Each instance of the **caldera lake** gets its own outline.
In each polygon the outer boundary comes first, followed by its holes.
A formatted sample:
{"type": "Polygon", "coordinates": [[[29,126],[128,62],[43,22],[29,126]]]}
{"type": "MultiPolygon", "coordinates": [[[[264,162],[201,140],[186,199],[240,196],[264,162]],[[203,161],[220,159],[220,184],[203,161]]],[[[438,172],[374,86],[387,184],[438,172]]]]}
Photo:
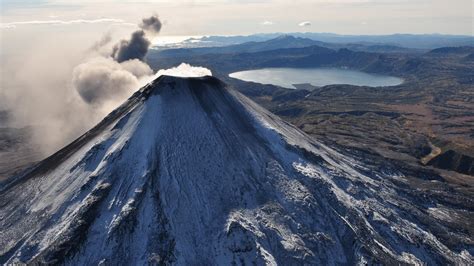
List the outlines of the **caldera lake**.
{"type": "Polygon", "coordinates": [[[229,74],[229,77],[245,81],[254,82],[264,84],[270,84],[296,90],[295,84],[310,84],[316,87],[335,84],[345,84],[361,86],[379,87],[382,86],[395,86],[403,83],[403,79],[397,77],[374,74],[371,74],[359,71],[336,68],[265,68],[261,69],[249,70],[236,72],[229,74]]]}

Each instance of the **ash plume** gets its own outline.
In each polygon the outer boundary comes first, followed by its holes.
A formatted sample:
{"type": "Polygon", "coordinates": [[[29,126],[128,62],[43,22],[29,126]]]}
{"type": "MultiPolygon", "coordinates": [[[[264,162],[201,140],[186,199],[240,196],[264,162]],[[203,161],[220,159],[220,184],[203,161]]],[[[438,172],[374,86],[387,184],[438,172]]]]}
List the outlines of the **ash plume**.
{"type": "MultiPolygon", "coordinates": [[[[162,24],[157,15],[154,15],[143,19],[139,26],[141,29],[132,33],[130,39],[119,41],[112,49],[111,57],[101,56],[87,60],[75,68],[73,74],[73,86],[84,101],[95,106],[103,105],[109,102],[115,102],[124,99],[145,80],[149,79],[153,72],[149,66],[143,62],[151,43],[147,36],[154,36],[161,30],[162,24]]],[[[98,52],[111,41],[109,32],[98,42],[92,47],[98,52]]]]}
{"type": "Polygon", "coordinates": [[[142,19],[142,23],[139,25],[141,29],[152,35],[154,34],[158,34],[160,32],[162,25],[161,21],[159,20],[158,16],[154,15],[148,18],[144,18],[142,19]]]}
{"type": "MultiPolygon", "coordinates": [[[[28,127],[31,132],[30,145],[38,146],[43,156],[49,155],[91,128],[110,112],[121,104],[135,91],[160,74],[193,76],[198,75],[211,75],[209,70],[184,65],[154,74],[150,66],[143,61],[150,45],[148,38],[155,36],[161,30],[161,23],[157,16],[144,18],[130,39],[117,42],[114,49],[114,42],[110,32],[105,32],[101,38],[96,35],[85,37],[72,32],[65,33],[59,36],[55,33],[39,38],[26,49],[22,49],[22,54],[13,53],[1,58],[3,67],[0,71],[0,111],[6,110],[11,118],[5,126],[17,128],[28,127]],[[97,42],[91,41],[98,38],[97,42]]],[[[12,33],[10,37],[19,36],[12,33]]]]}
{"type": "Polygon", "coordinates": [[[151,75],[154,73],[148,65],[136,59],[131,60],[119,63],[109,58],[96,57],[79,65],[74,69],[72,83],[83,100],[88,104],[102,107],[108,105],[123,101],[136,89],[140,86],[140,79],[151,75]]]}
{"type": "Polygon", "coordinates": [[[104,47],[109,44],[112,40],[112,37],[111,32],[108,32],[104,34],[100,40],[96,42],[91,46],[89,50],[93,52],[93,51],[97,51],[98,52],[104,47]]]}
{"type": "Polygon", "coordinates": [[[153,36],[159,33],[161,29],[162,24],[158,17],[155,15],[148,18],[144,18],[139,26],[142,29],[132,33],[130,40],[122,40],[113,47],[112,56],[118,63],[133,59],[138,59],[142,61],[145,57],[151,44],[147,37],[147,34],[153,36]]]}
{"type": "Polygon", "coordinates": [[[145,33],[142,29],[133,33],[132,34],[130,40],[121,40],[118,44],[114,46],[112,53],[112,57],[118,62],[122,62],[128,60],[134,59],[138,59],[142,61],[146,55],[151,42],[145,37],[145,33]]]}
{"type": "MultiPolygon", "coordinates": [[[[112,34],[109,29],[97,42],[91,41],[98,36],[76,34],[71,31],[58,36],[56,32],[38,39],[20,52],[2,55],[2,69],[0,69],[0,111],[6,110],[11,118],[5,126],[14,128],[29,127],[31,131],[30,143],[38,148],[44,156],[49,155],[77,137],[100,121],[103,117],[122,103],[137,89],[144,85],[153,78],[153,71],[143,60],[151,43],[146,37],[158,34],[161,24],[156,16],[144,18],[138,30],[133,33],[131,39],[118,42],[114,51],[112,34]],[[113,49],[114,56],[110,57],[113,49]]],[[[10,38],[18,38],[13,32],[8,32],[10,38]]]]}

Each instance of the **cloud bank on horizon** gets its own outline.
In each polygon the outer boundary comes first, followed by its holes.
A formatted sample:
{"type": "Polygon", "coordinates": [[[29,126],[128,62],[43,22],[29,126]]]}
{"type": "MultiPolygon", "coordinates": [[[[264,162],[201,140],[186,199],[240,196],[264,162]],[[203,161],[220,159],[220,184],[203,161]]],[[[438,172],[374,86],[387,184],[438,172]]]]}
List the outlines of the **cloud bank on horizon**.
{"type": "Polygon", "coordinates": [[[107,18],[100,18],[98,19],[85,19],[63,20],[41,20],[21,21],[17,21],[5,23],[0,23],[0,29],[10,29],[15,28],[22,25],[64,25],[83,24],[87,24],[108,23],[112,23],[122,25],[136,25],[131,23],[128,23],[121,19],[107,18]]]}
{"type": "Polygon", "coordinates": [[[246,0],[197,0],[191,1],[147,0],[143,1],[135,0],[118,1],[112,0],[95,1],[63,0],[19,1],[3,0],[0,12],[2,19],[1,30],[30,27],[42,25],[68,26],[86,24],[119,24],[123,26],[135,25],[132,22],[137,20],[137,14],[149,12],[150,6],[161,13],[166,24],[164,35],[236,35],[274,31],[273,27],[255,27],[261,25],[278,24],[278,32],[289,32],[301,30],[298,25],[302,18],[316,25],[322,25],[321,28],[312,27],[314,31],[357,35],[403,33],[439,33],[473,35],[472,0],[445,1],[439,0],[304,0],[289,1],[281,0],[250,1],[246,0]],[[197,24],[195,17],[200,17],[197,24]]]}

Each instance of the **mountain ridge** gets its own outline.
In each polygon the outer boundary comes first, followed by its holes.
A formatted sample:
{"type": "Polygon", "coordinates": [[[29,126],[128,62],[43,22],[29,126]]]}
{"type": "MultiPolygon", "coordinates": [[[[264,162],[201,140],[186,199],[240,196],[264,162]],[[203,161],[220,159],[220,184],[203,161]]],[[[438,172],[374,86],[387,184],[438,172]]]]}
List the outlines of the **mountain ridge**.
{"type": "Polygon", "coordinates": [[[303,33],[299,32],[295,32],[291,33],[266,33],[243,36],[205,36],[201,38],[190,38],[187,42],[201,40],[206,44],[230,45],[253,41],[266,41],[282,35],[292,35],[296,37],[300,37],[322,42],[338,44],[348,43],[359,44],[375,45],[379,44],[384,45],[394,45],[400,47],[419,49],[433,49],[446,46],[459,46],[468,45],[472,46],[473,37],[468,35],[456,35],[434,34],[402,34],[404,33],[387,35],[343,35],[331,33],[323,33],[307,32],[303,33]]]}

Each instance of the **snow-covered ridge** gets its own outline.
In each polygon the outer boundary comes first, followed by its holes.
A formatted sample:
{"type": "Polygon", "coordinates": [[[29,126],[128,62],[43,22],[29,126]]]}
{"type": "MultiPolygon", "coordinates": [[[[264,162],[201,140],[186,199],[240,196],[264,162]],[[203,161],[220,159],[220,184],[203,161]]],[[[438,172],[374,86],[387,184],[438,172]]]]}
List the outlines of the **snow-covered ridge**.
{"type": "Polygon", "coordinates": [[[473,264],[471,235],[444,227],[458,244],[448,243],[443,233],[428,230],[427,223],[438,221],[431,214],[438,214],[406,196],[400,186],[404,175],[390,169],[371,170],[365,163],[343,155],[309,137],[301,131],[270,113],[214,77],[184,78],[162,76],[140,90],[93,129],[60,151],[0,188],[0,263],[58,263],[79,265],[100,264],[204,264],[208,265],[249,264],[353,264],[358,263],[407,264],[473,264]]]}

